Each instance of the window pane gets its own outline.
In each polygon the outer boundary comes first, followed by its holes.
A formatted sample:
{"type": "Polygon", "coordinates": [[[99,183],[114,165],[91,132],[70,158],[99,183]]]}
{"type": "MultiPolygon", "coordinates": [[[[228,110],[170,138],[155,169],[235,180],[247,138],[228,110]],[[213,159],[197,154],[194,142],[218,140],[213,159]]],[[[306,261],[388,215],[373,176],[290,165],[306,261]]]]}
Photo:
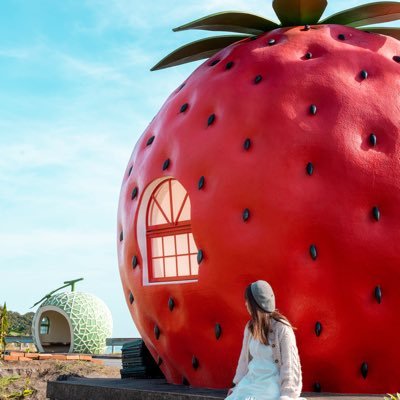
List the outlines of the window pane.
{"type": "Polygon", "coordinates": [[[167,182],[163,183],[161,187],[160,187],[155,195],[155,197],[161,208],[171,223],[172,219],[171,214],[171,203],[169,187],[169,181],[165,181],[167,182]]]}
{"type": "Polygon", "coordinates": [[[177,253],[178,254],[188,254],[188,238],[187,234],[176,235],[177,253]]]}
{"type": "Polygon", "coordinates": [[[179,256],[177,257],[178,261],[178,275],[181,276],[185,276],[190,275],[189,256],[179,256]]]}
{"type": "Polygon", "coordinates": [[[175,237],[173,236],[165,236],[163,237],[164,245],[164,255],[166,256],[171,255],[175,255],[175,237]]]}
{"type": "Polygon", "coordinates": [[[152,256],[155,257],[159,257],[163,256],[162,243],[162,238],[158,237],[159,238],[152,238],[151,240],[152,256]]]}
{"type": "Polygon", "coordinates": [[[165,258],[165,276],[177,276],[176,269],[176,257],[169,257],[165,258]]]}
{"type": "Polygon", "coordinates": [[[165,218],[157,204],[153,201],[150,207],[150,219],[148,222],[149,226],[159,225],[168,223],[168,220],[165,218]]]}
{"type": "Polygon", "coordinates": [[[196,253],[197,255],[198,250],[194,240],[193,235],[191,232],[189,235],[190,249],[190,253],[196,253]]]}
{"type": "Polygon", "coordinates": [[[157,258],[152,260],[153,266],[153,274],[154,278],[160,278],[164,277],[163,266],[163,259],[161,258],[157,258]]]}
{"type": "MultiPolygon", "coordinates": [[[[175,222],[182,204],[187,192],[184,188],[178,181],[174,180],[171,182],[172,190],[173,207],[174,215],[174,222],[175,222]]],[[[181,217],[180,220],[182,220],[181,217]]]]}
{"type": "Polygon", "coordinates": [[[49,317],[43,317],[41,320],[40,330],[40,334],[44,335],[49,333],[49,330],[50,322],[48,318],[49,317]]]}
{"type": "Polygon", "coordinates": [[[191,255],[191,274],[194,275],[198,275],[199,266],[197,262],[197,255],[191,255]]]}
{"type": "Polygon", "coordinates": [[[190,202],[189,198],[187,198],[184,205],[183,209],[179,217],[179,222],[185,221],[189,221],[190,219],[190,202]]]}

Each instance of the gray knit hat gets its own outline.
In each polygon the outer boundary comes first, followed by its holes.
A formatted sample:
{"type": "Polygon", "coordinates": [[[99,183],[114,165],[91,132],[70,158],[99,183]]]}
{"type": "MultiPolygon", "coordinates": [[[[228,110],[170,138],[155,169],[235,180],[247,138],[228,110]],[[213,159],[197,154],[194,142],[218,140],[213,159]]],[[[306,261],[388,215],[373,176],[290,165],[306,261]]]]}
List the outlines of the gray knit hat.
{"type": "Polygon", "coordinates": [[[251,292],[258,306],[266,312],[271,312],[275,310],[275,297],[272,288],[269,283],[263,280],[259,280],[252,283],[251,286],[251,292]]]}

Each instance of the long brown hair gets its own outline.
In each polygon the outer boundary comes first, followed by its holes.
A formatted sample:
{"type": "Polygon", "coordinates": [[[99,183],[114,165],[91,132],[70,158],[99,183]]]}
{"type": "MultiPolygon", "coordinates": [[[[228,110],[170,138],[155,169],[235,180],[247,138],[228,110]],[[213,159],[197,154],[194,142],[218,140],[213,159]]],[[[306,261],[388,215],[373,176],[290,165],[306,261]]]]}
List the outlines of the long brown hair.
{"type": "Polygon", "coordinates": [[[287,318],[276,308],[273,312],[269,313],[260,308],[256,302],[253,295],[251,291],[251,284],[246,287],[245,293],[245,299],[249,306],[251,314],[251,319],[249,323],[249,329],[254,338],[259,340],[262,344],[269,345],[268,337],[268,333],[270,329],[271,323],[272,318],[285,324],[292,327],[295,331],[297,328],[293,327],[287,318]]]}

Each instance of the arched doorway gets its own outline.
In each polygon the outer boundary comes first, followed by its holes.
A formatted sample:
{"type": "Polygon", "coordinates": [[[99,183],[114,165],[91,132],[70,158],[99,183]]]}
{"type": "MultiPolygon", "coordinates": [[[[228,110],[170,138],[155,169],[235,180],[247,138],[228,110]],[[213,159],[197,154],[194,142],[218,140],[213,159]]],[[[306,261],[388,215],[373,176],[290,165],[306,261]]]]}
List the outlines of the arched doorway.
{"type": "Polygon", "coordinates": [[[71,324],[69,317],[64,311],[55,307],[48,306],[41,309],[39,314],[36,315],[35,320],[36,344],[39,352],[52,353],[69,353],[72,349],[72,341],[73,343],[71,324]]]}

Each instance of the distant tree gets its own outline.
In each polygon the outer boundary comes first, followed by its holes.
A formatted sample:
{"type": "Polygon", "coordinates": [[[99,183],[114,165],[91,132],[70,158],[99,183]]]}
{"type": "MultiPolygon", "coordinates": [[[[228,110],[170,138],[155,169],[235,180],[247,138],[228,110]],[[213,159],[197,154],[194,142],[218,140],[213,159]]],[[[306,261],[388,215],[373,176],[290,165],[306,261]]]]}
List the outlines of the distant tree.
{"type": "MultiPolygon", "coordinates": [[[[20,313],[9,310],[7,311],[8,319],[9,331],[9,335],[17,334],[18,335],[31,335],[31,330],[32,322],[34,314],[33,312],[29,312],[25,314],[21,315],[20,313]]],[[[0,306],[0,315],[2,312],[2,306],[0,306]]]]}
{"type": "Polygon", "coordinates": [[[2,347],[2,351],[4,352],[6,348],[6,343],[5,339],[9,331],[8,316],[7,308],[5,302],[4,305],[1,311],[0,318],[0,342],[2,347]]]}

